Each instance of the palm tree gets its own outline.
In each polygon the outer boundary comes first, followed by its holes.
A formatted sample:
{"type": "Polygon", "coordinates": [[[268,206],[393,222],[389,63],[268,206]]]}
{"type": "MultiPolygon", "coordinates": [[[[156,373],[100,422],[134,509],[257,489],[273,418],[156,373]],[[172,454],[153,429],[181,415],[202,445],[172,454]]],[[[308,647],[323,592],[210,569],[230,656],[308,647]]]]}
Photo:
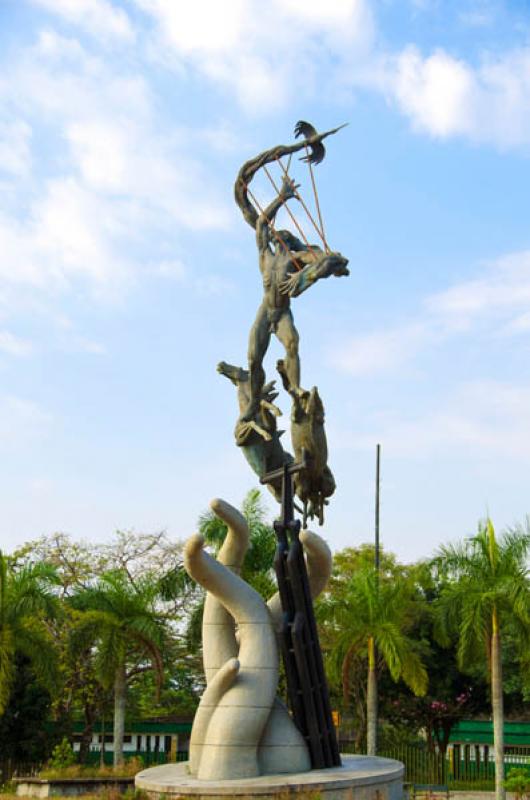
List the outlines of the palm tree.
{"type": "Polygon", "coordinates": [[[367,753],[375,756],[377,749],[378,681],[378,670],[387,667],[394,682],[401,679],[418,695],[423,695],[427,687],[427,673],[417,652],[416,644],[407,633],[412,626],[416,616],[415,605],[419,602],[415,597],[411,581],[399,573],[377,575],[372,563],[368,563],[361,552],[359,567],[347,576],[343,575],[331,582],[330,589],[318,609],[319,620],[326,622],[325,636],[336,669],[340,671],[345,699],[350,695],[350,681],[352,669],[362,661],[367,672],[366,699],[367,753]]]}
{"type": "Polygon", "coordinates": [[[124,736],[127,686],[138,675],[150,669],[154,669],[159,686],[163,675],[162,653],[166,635],[164,620],[157,607],[159,596],[159,583],[148,576],[132,582],[123,569],[103,574],[95,585],[79,590],[72,598],[71,603],[79,613],[72,638],[72,647],[86,646],[88,641],[96,647],[95,662],[96,673],[104,688],[114,688],[114,766],[123,764],[123,740],[124,736]]]}
{"type": "Polygon", "coordinates": [[[503,800],[505,793],[503,785],[504,775],[504,749],[503,730],[504,724],[502,666],[502,631],[508,626],[517,628],[520,645],[527,655],[530,651],[530,589],[527,559],[530,552],[530,533],[519,529],[505,533],[500,539],[496,538],[493,525],[489,519],[480,526],[477,534],[463,542],[442,547],[434,563],[446,579],[436,605],[438,629],[442,641],[449,644],[453,635],[457,637],[457,654],[459,665],[464,671],[470,669],[484,653],[489,673],[494,734],[496,800],[503,800]]]}
{"type": "Polygon", "coordinates": [[[52,591],[52,586],[56,582],[54,570],[47,565],[29,563],[17,569],[12,568],[8,559],[0,552],[0,715],[4,713],[9,699],[15,674],[15,657],[18,652],[30,660],[36,676],[47,688],[53,688],[57,675],[52,636],[46,628],[45,621],[52,618],[57,614],[58,602],[52,591]]]}

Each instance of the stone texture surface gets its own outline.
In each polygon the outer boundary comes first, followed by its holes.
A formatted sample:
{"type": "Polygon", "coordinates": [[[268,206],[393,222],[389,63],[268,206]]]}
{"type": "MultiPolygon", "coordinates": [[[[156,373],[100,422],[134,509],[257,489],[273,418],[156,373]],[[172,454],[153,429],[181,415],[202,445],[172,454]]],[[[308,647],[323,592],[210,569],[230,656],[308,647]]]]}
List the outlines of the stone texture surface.
{"type": "MultiPolygon", "coordinates": [[[[233,617],[214,595],[208,593],[206,597],[203,616],[203,661],[207,684],[214,677],[216,673],[230,658],[237,657],[239,648],[235,638],[235,623],[233,617]]],[[[210,503],[211,510],[227,524],[228,531],[217,557],[218,562],[233,572],[238,575],[249,544],[249,533],[248,526],[244,517],[238,510],[225,501],[219,498],[214,498],[210,503]]]]}
{"type": "MultiPolygon", "coordinates": [[[[202,537],[194,536],[187,542],[185,553],[185,566],[191,576],[207,590],[203,620],[203,654],[207,687],[196,714],[191,735],[189,772],[202,780],[216,780],[272,774],[300,773],[311,768],[307,745],[283,703],[276,696],[279,667],[277,631],[282,619],[282,611],[278,593],[267,603],[238,576],[249,545],[249,533],[247,523],[239,511],[221,499],[214,499],[210,505],[215,514],[227,524],[228,531],[216,560],[204,552],[202,537]]],[[[305,552],[311,593],[314,598],[325,588],[331,572],[332,562],[331,552],[321,537],[309,531],[302,531],[299,536],[305,552]]]]}
{"type": "Polygon", "coordinates": [[[286,707],[280,700],[276,698],[258,749],[258,761],[261,775],[265,775],[277,773],[298,773],[310,770],[311,764],[308,750],[305,741],[297,727],[293,723],[286,707]]]}
{"type": "Polygon", "coordinates": [[[323,800],[402,800],[402,780],[404,768],[401,763],[390,759],[364,756],[343,756],[343,767],[321,770],[314,770],[297,774],[260,776],[252,779],[203,781],[192,777],[189,773],[186,763],[166,765],[142,771],[136,777],[136,787],[147,792],[152,800],[172,799],[191,797],[195,800],[226,800],[231,797],[265,800],[282,800],[289,797],[298,797],[313,800],[319,797],[323,800]]]}
{"type": "MultiPolygon", "coordinates": [[[[258,745],[270,715],[276,694],[279,670],[278,650],[272,618],[261,596],[224,565],[203,551],[203,538],[197,535],[186,542],[184,554],[184,565],[189,574],[223,605],[238,626],[239,647],[237,660],[231,657],[228,662],[230,666],[223,682],[222,705],[219,696],[210,691],[217,678],[212,678],[199,706],[200,726],[194,725],[190,742],[191,770],[202,780],[234,778],[259,775],[258,745]]],[[[223,637],[209,637],[209,663],[219,664],[225,654],[223,637]]]]}

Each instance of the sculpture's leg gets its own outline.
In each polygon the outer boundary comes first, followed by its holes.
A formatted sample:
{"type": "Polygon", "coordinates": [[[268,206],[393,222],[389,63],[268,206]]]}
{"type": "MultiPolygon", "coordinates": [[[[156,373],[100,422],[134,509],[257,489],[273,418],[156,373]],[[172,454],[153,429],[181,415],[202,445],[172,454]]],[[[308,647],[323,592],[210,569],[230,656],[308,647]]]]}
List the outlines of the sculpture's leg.
{"type": "Polygon", "coordinates": [[[202,745],[197,778],[203,780],[218,780],[257,776],[259,772],[257,751],[274,702],[278,680],[278,652],[274,629],[267,607],[259,594],[228,569],[203,551],[204,539],[196,534],[186,544],[184,552],[184,566],[192,578],[217,597],[234,619],[238,627],[240,671],[235,682],[225,693],[212,711],[204,740],[196,743],[202,745]]]}
{"type": "Polygon", "coordinates": [[[299,347],[299,335],[295,326],[291,311],[288,308],[282,315],[278,323],[276,334],[278,338],[284,347],[286,352],[284,363],[285,374],[292,391],[296,392],[300,392],[300,370],[299,347]]]}
{"type": "Polygon", "coordinates": [[[251,421],[258,412],[262,392],[266,378],[263,366],[263,361],[269,345],[271,335],[266,304],[262,303],[258,311],[249,335],[248,352],[248,358],[250,393],[249,405],[241,417],[241,421],[251,421]]]}
{"type": "MultiPolygon", "coordinates": [[[[295,725],[284,704],[277,698],[260,744],[259,757],[261,772],[265,774],[300,772],[311,769],[311,763],[307,746],[303,737],[295,725]]],[[[332,556],[329,547],[321,537],[309,531],[301,531],[300,537],[305,553],[311,595],[314,599],[324,590],[330,578],[332,566],[332,556]]],[[[282,621],[282,610],[278,592],[267,603],[275,625],[275,630],[279,631],[282,621]]]]}
{"type": "MultiPolygon", "coordinates": [[[[239,648],[235,636],[235,628],[234,619],[214,595],[208,593],[206,597],[203,615],[202,635],[203,645],[203,662],[207,685],[212,679],[216,673],[229,659],[237,656],[239,648]]],[[[236,573],[240,571],[249,543],[249,534],[247,522],[241,513],[228,503],[223,500],[217,498],[211,501],[210,506],[214,513],[228,525],[228,531],[217,558],[219,562],[236,573]]]]}

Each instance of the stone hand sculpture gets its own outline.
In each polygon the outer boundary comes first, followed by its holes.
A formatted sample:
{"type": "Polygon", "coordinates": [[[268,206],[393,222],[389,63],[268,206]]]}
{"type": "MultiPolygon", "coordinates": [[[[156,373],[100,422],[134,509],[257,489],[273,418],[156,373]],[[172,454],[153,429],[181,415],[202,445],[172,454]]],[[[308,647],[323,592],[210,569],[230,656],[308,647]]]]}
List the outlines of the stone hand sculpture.
{"type": "MultiPolygon", "coordinates": [[[[204,540],[200,535],[191,536],[185,547],[184,565],[190,576],[207,590],[203,621],[203,657],[207,685],[194,720],[190,744],[190,773],[201,780],[218,780],[254,777],[261,774],[306,772],[311,766],[306,744],[284,705],[276,696],[279,672],[277,633],[281,623],[281,605],[277,593],[266,603],[260,595],[240,578],[239,574],[249,542],[248,526],[241,513],[224,501],[218,499],[211,502],[211,509],[228,525],[228,532],[216,560],[203,550],[204,540]]],[[[304,531],[299,535],[305,551],[311,594],[316,597],[325,587],[331,572],[331,554],[325,542],[314,533],[304,531]]]]}

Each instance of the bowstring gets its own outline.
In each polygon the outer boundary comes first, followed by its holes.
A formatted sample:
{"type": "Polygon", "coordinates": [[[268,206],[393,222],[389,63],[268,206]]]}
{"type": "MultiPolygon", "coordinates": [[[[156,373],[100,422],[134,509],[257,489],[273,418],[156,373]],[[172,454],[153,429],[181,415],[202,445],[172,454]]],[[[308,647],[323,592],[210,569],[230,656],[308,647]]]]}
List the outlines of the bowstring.
{"type": "MultiPolygon", "coordinates": [[[[308,249],[315,258],[316,260],[317,255],[314,250],[311,246],[302,228],[296,219],[290,208],[288,206],[285,202],[283,207],[284,207],[301,236],[308,249]]],[[[265,164],[263,168],[274,189],[279,196],[282,192],[278,187],[272,176],[266,166],[265,164]]]]}
{"type": "Polygon", "coordinates": [[[321,230],[322,240],[324,244],[326,252],[329,253],[330,251],[325,237],[325,233],[317,189],[314,174],[313,167],[311,162],[309,150],[306,143],[305,149],[306,153],[306,159],[308,166],[312,184],[315,202],[316,207],[321,230]]]}
{"type": "MultiPolygon", "coordinates": [[[[296,199],[300,202],[305,212],[313,226],[316,232],[320,238],[327,252],[329,252],[329,248],[326,241],[322,231],[319,227],[309,209],[305,203],[299,192],[295,190],[295,195],[296,199]]],[[[290,179],[290,177],[283,163],[279,157],[277,157],[276,160],[279,164],[285,176],[290,179]]]]}

